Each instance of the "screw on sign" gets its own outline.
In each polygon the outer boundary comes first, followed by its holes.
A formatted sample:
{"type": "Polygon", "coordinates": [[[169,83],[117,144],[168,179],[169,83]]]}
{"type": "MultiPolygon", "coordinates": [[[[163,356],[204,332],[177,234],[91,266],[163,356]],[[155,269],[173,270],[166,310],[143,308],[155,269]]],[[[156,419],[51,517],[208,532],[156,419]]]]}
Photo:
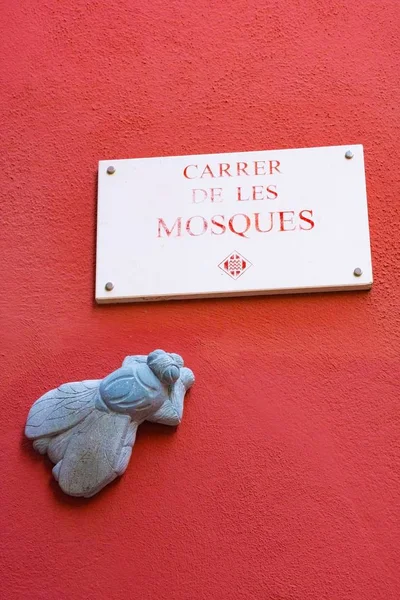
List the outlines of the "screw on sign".
{"type": "Polygon", "coordinates": [[[222,270],[232,278],[236,280],[246,271],[253,265],[245,258],[237,252],[233,252],[233,253],[224,259],[218,266],[222,270]]]}

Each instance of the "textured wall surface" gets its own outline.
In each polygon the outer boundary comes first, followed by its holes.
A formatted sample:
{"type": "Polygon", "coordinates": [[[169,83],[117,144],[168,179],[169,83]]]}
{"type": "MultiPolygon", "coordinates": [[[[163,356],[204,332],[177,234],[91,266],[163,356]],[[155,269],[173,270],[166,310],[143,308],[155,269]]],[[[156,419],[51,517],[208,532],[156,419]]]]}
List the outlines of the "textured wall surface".
{"type": "Polygon", "coordinates": [[[1,597],[10,600],[154,599],[195,600],[396,600],[400,599],[399,470],[399,171],[399,58],[400,16],[398,0],[308,0],[160,1],[10,0],[2,3],[1,100],[2,155],[1,178],[1,403],[1,597]],[[95,306],[94,277],[97,160],[102,159],[346,144],[364,143],[375,282],[371,292],[130,305],[95,306]],[[102,377],[116,367],[127,353],[145,353],[160,346],[183,355],[196,374],[197,383],[188,396],[184,421],[177,432],[150,423],[141,429],[127,474],[90,501],[64,497],[52,480],[50,466],[22,437],[28,408],[44,391],[65,381],[102,377]]]}

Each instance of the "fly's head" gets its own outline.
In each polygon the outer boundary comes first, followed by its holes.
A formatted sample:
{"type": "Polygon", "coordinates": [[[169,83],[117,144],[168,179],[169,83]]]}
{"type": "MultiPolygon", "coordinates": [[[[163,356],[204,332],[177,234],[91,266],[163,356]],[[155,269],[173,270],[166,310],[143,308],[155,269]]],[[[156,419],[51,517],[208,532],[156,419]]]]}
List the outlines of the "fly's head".
{"type": "Polygon", "coordinates": [[[115,371],[101,381],[99,389],[100,398],[108,408],[113,411],[128,414],[134,420],[143,420],[160,408],[164,401],[168,398],[169,386],[173,385],[180,377],[180,370],[183,365],[183,361],[179,355],[169,354],[161,350],[156,350],[148,355],[146,362],[134,361],[115,371]]]}

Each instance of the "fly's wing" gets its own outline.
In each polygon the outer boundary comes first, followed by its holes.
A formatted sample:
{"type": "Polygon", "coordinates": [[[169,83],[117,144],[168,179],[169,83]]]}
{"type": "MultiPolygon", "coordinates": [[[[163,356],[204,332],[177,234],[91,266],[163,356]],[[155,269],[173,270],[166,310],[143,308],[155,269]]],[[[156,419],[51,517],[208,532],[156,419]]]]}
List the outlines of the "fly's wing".
{"type": "Polygon", "coordinates": [[[130,416],[113,413],[107,413],[94,409],[91,415],[82,423],[75,427],[62,458],[53,469],[53,473],[63,491],[72,496],[81,496],[88,497],[92,496],[117,477],[123,473],[127,466],[129,461],[136,434],[137,424],[131,423],[130,416]]]}
{"type": "Polygon", "coordinates": [[[147,355],[134,355],[130,356],[126,356],[124,360],[123,359],[122,367],[130,366],[133,363],[146,363],[147,361],[147,355]]]}
{"type": "Polygon", "coordinates": [[[181,368],[179,378],[169,389],[168,397],[164,402],[160,408],[147,419],[149,421],[172,426],[176,426],[180,424],[183,415],[184,399],[186,392],[194,382],[194,376],[192,371],[187,368],[181,368]]]}
{"type": "Polygon", "coordinates": [[[45,394],[33,404],[28,415],[25,431],[26,436],[31,439],[36,439],[46,436],[50,437],[66,430],[81,422],[94,409],[96,396],[97,396],[100,380],[91,380],[87,381],[63,384],[58,388],[50,391],[45,394]]]}

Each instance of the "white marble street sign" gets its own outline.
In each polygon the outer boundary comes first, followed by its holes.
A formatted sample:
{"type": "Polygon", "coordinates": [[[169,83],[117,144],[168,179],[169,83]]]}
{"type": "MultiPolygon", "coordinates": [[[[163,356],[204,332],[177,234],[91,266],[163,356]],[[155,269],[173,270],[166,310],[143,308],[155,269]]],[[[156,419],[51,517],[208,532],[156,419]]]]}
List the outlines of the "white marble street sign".
{"type": "Polygon", "coordinates": [[[369,289],[372,284],[372,274],[363,151],[362,145],[315,148],[99,161],[96,296],[97,302],[114,302],[321,291],[369,289]]]}

